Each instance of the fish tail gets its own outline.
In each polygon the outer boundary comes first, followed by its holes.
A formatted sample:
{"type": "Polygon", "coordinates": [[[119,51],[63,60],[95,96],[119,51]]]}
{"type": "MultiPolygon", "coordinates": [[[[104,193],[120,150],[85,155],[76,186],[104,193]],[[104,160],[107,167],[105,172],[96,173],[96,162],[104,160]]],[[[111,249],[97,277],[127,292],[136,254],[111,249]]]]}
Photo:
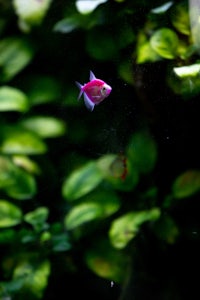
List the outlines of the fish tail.
{"type": "Polygon", "coordinates": [[[80,91],[78,98],[78,101],[80,99],[83,93],[82,87],[84,86],[82,85],[78,82],[77,81],[75,82],[80,91]]]}

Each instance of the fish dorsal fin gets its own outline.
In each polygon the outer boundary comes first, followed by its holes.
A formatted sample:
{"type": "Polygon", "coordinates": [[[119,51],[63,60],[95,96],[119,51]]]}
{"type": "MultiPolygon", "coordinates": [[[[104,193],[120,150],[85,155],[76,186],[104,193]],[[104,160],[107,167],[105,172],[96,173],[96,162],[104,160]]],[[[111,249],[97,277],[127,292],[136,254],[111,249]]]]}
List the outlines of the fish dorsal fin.
{"type": "Polygon", "coordinates": [[[97,79],[96,78],[93,72],[91,70],[90,73],[90,79],[89,77],[90,81],[97,79]]]}

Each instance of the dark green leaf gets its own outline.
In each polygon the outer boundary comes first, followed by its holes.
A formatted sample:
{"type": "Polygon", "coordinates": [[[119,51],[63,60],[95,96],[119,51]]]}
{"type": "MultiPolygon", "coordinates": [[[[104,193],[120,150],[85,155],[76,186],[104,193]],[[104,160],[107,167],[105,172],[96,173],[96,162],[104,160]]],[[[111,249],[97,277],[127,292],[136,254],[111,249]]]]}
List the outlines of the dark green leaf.
{"type": "Polygon", "coordinates": [[[105,240],[99,240],[94,244],[96,245],[87,250],[85,257],[86,262],[89,268],[95,273],[99,276],[116,282],[119,283],[123,283],[127,272],[127,269],[130,263],[129,259],[126,255],[122,255],[122,253],[115,249],[110,245],[109,241],[105,240]]]}
{"type": "Polygon", "coordinates": [[[177,177],[173,184],[172,191],[173,189],[173,194],[175,198],[183,198],[191,196],[196,193],[200,190],[200,171],[198,170],[189,170],[185,172],[177,177]]]}
{"type": "Polygon", "coordinates": [[[144,132],[136,132],[132,137],[128,145],[127,151],[128,159],[129,159],[133,169],[136,168],[139,172],[143,173],[147,173],[153,170],[154,167],[157,159],[157,147],[154,140],[148,133],[144,132]]]}
{"type": "Polygon", "coordinates": [[[0,158],[0,188],[5,189],[3,190],[7,193],[6,194],[15,199],[23,200],[28,199],[34,195],[35,195],[36,191],[36,183],[34,177],[19,167],[14,164],[9,158],[2,156],[0,158]]]}
{"type": "Polygon", "coordinates": [[[49,213],[49,211],[47,207],[39,207],[33,211],[29,212],[24,215],[24,220],[28,223],[32,225],[35,230],[39,231],[45,228],[46,228],[46,221],[48,217],[49,213]]]}
{"type": "Polygon", "coordinates": [[[25,293],[26,297],[33,295],[38,299],[41,299],[43,295],[43,292],[47,285],[50,272],[50,262],[47,260],[37,264],[32,264],[28,261],[24,260],[24,261],[19,262],[14,271],[13,278],[14,280],[22,278],[21,279],[23,280],[22,285],[20,291],[21,294],[25,293]]]}

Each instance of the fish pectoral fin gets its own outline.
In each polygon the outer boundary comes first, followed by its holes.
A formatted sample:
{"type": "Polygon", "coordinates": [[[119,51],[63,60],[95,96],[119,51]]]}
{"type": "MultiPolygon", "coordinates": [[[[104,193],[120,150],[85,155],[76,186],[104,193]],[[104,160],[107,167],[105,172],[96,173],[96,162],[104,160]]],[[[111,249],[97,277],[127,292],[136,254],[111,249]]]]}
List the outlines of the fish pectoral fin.
{"type": "Polygon", "coordinates": [[[90,75],[89,80],[91,81],[96,79],[96,78],[93,72],[91,71],[90,70],[90,75]]]}
{"type": "Polygon", "coordinates": [[[88,110],[93,111],[95,105],[89,98],[85,92],[84,95],[84,100],[85,106],[86,106],[88,110]]]}

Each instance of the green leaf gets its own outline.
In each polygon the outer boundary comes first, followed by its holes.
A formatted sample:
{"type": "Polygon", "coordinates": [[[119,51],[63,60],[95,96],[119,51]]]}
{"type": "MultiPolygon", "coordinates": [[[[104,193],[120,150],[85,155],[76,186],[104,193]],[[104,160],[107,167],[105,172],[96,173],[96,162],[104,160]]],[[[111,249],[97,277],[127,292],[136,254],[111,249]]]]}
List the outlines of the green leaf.
{"type": "Polygon", "coordinates": [[[19,18],[19,24],[21,29],[25,31],[29,31],[31,26],[40,25],[43,19],[46,14],[49,7],[52,1],[53,0],[45,0],[41,1],[33,0],[29,0],[29,4],[27,6],[27,1],[25,0],[13,0],[13,4],[15,9],[15,11],[19,18]]]}
{"type": "Polygon", "coordinates": [[[157,220],[160,216],[160,210],[157,208],[152,208],[152,209],[144,211],[132,212],[130,212],[118,218],[112,222],[109,232],[110,241],[114,247],[120,249],[125,248],[130,241],[136,236],[139,230],[141,225],[145,222],[149,221],[153,221],[157,220]]]}
{"type": "Polygon", "coordinates": [[[46,145],[40,138],[40,137],[33,132],[25,129],[24,128],[19,126],[12,127],[10,126],[2,128],[2,141],[0,144],[0,151],[5,154],[23,154],[28,155],[41,154],[45,153],[47,149],[46,145]]]}
{"type": "Polygon", "coordinates": [[[21,295],[21,298],[31,298],[31,294],[32,295],[37,299],[41,299],[43,295],[44,290],[46,287],[48,282],[48,278],[50,274],[50,261],[46,260],[40,263],[34,263],[34,264],[29,261],[24,259],[25,260],[20,262],[17,266],[14,271],[13,278],[14,280],[18,279],[22,279],[22,285],[19,291],[19,295],[21,295]]]}
{"type": "Polygon", "coordinates": [[[36,105],[48,103],[56,100],[60,97],[61,93],[60,91],[61,89],[59,83],[55,80],[57,79],[48,76],[44,76],[37,74],[36,76],[30,77],[27,81],[26,86],[26,93],[28,96],[31,105],[36,105]]]}
{"type": "Polygon", "coordinates": [[[118,210],[120,206],[120,202],[116,194],[107,191],[97,190],[97,191],[92,193],[88,195],[84,198],[84,203],[79,204],[72,208],[66,216],[65,220],[65,224],[68,230],[69,229],[74,229],[74,228],[92,220],[103,218],[107,217],[114,213],[118,210]]]}
{"type": "Polygon", "coordinates": [[[0,87],[0,111],[16,111],[23,112],[27,110],[29,106],[28,100],[25,94],[21,91],[15,88],[7,86],[2,86],[4,87],[0,87]]]}
{"type": "Polygon", "coordinates": [[[24,219],[27,223],[31,224],[36,231],[38,231],[42,230],[46,228],[46,221],[48,217],[49,213],[49,211],[47,207],[39,207],[33,211],[29,212],[24,215],[24,219]]]}
{"type": "Polygon", "coordinates": [[[27,156],[23,155],[13,155],[12,158],[13,163],[17,166],[24,169],[26,171],[33,174],[40,174],[41,172],[39,165],[34,161],[27,156]]]}
{"type": "Polygon", "coordinates": [[[146,132],[136,132],[132,137],[128,145],[127,150],[127,154],[129,161],[130,159],[130,164],[132,164],[132,168],[136,168],[140,173],[147,173],[152,171],[155,166],[157,158],[157,146],[155,142],[151,136],[146,132]]]}
{"type": "Polygon", "coordinates": [[[146,36],[143,32],[140,32],[138,36],[136,52],[136,62],[139,64],[149,62],[155,62],[161,60],[161,55],[160,57],[152,47],[149,41],[146,36]]]}
{"type": "Polygon", "coordinates": [[[164,58],[169,59],[174,59],[177,55],[178,44],[179,42],[177,34],[172,30],[168,28],[162,28],[160,29],[159,29],[151,36],[150,41],[151,46],[157,54],[164,58]]]}
{"type": "Polygon", "coordinates": [[[69,238],[69,236],[65,233],[67,232],[63,233],[57,234],[52,237],[52,244],[53,244],[52,248],[54,252],[61,252],[70,250],[72,246],[71,245],[69,238]]]}
{"type": "Polygon", "coordinates": [[[83,203],[76,206],[70,210],[65,219],[65,225],[68,230],[74,229],[74,228],[87,222],[98,218],[101,216],[102,212],[101,206],[96,203],[83,203]]]}
{"type": "Polygon", "coordinates": [[[11,159],[8,158],[3,156],[0,156],[0,188],[4,189],[4,190],[8,196],[12,197],[15,199],[24,200],[29,198],[35,195],[36,191],[36,183],[34,177],[19,167],[14,164],[11,159]]]}
{"type": "Polygon", "coordinates": [[[89,162],[89,163],[71,173],[71,175],[67,177],[63,185],[62,190],[63,197],[70,201],[71,200],[75,200],[85,195],[90,192],[98,186],[102,180],[102,175],[95,162],[89,162]]]}
{"type": "Polygon", "coordinates": [[[0,200],[0,228],[8,227],[17,225],[17,224],[21,223],[22,219],[22,211],[18,207],[11,203],[5,200],[0,200]]]}
{"type": "Polygon", "coordinates": [[[189,12],[188,5],[186,2],[182,2],[174,6],[173,7],[171,11],[171,20],[173,25],[176,29],[178,31],[183,34],[188,35],[190,34],[190,25],[189,12]]]}
{"type": "Polygon", "coordinates": [[[13,173],[11,174],[13,182],[13,183],[8,186],[4,188],[7,195],[15,199],[20,200],[25,200],[29,199],[35,195],[37,190],[36,182],[34,177],[23,170],[19,168],[15,168],[14,170],[13,168],[13,173]]]}
{"type": "Polygon", "coordinates": [[[39,115],[22,120],[20,123],[21,125],[27,129],[32,131],[39,135],[40,137],[45,138],[57,137],[62,135],[65,133],[66,127],[64,121],[58,119],[53,117],[47,116],[37,116],[39,115]]]}
{"type": "Polygon", "coordinates": [[[5,82],[10,80],[29,64],[33,57],[35,51],[33,47],[27,40],[16,37],[11,37],[3,39],[0,42],[0,64],[1,68],[0,73],[0,81],[1,81],[5,82]]]}
{"type": "Polygon", "coordinates": [[[188,170],[177,177],[173,184],[172,188],[173,194],[175,198],[182,198],[189,197],[200,191],[200,171],[198,170],[188,170]]]}

